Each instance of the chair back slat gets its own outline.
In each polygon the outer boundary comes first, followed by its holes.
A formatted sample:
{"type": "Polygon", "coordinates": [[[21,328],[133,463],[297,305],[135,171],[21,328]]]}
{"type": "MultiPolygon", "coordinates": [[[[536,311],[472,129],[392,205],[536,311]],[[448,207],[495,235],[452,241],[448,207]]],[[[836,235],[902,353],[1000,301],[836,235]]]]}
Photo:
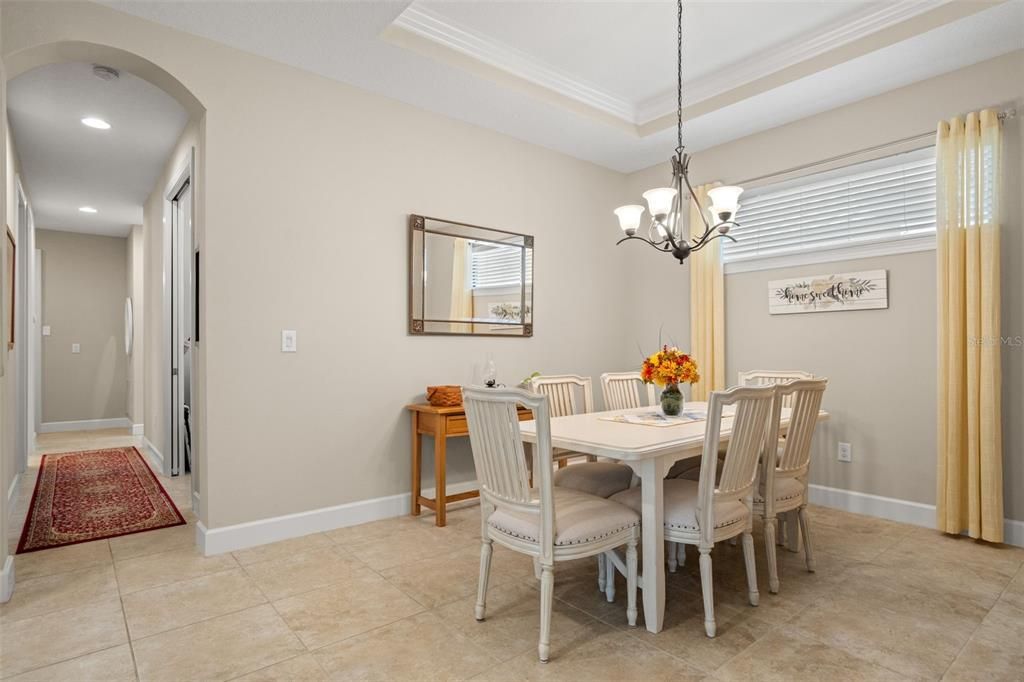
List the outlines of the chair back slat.
{"type": "Polygon", "coordinates": [[[821,405],[824,392],[827,386],[828,380],[824,378],[805,380],[798,380],[779,385],[778,394],[783,406],[791,408],[788,427],[782,454],[777,464],[777,471],[799,475],[805,474],[809,467],[811,452],[811,444],[821,405]]]}
{"type": "MultiPolygon", "coordinates": [[[[506,503],[513,505],[536,505],[537,501],[530,491],[529,472],[519,426],[517,406],[522,404],[532,409],[537,420],[547,419],[547,398],[516,389],[496,389],[463,387],[463,401],[468,423],[473,458],[482,495],[495,504],[506,503]]],[[[546,429],[547,443],[538,443],[538,453],[542,460],[545,447],[550,462],[550,436],[546,429]]]]}
{"type": "Polygon", "coordinates": [[[775,387],[768,385],[754,388],[760,393],[752,396],[741,397],[736,400],[736,410],[733,420],[731,437],[728,444],[716,495],[733,496],[751,489],[756,479],[758,462],[767,442],[771,421],[775,387]]]}
{"type": "Polygon", "coordinates": [[[605,410],[622,410],[641,407],[645,406],[641,401],[641,390],[646,392],[647,406],[653,405],[655,401],[653,385],[643,383],[640,373],[636,372],[604,373],[600,376],[605,410]]]}
{"type": "Polygon", "coordinates": [[[529,386],[532,391],[548,398],[551,418],[593,412],[593,397],[592,382],[590,378],[576,375],[549,375],[532,378],[529,382],[529,386]],[[577,391],[582,394],[582,410],[577,397],[577,391]]]}
{"type": "MultiPolygon", "coordinates": [[[[813,373],[797,370],[752,370],[748,371],[739,371],[738,376],[738,386],[752,386],[775,385],[795,380],[814,379],[813,373]]],[[[793,396],[789,395],[784,398],[782,406],[787,408],[792,407],[793,396]]]]}

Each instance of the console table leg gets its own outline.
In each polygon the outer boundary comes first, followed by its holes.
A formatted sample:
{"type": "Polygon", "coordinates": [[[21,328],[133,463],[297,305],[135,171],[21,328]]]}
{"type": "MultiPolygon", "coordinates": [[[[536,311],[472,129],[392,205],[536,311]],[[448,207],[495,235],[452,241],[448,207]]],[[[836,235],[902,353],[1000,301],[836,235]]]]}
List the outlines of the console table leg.
{"type": "Polygon", "coordinates": [[[412,494],[411,515],[416,516],[420,515],[421,507],[419,501],[421,493],[422,444],[422,437],[419,431],[418,424],[418,415],[414,413],[412,421],[412,494]]]}
{"type": "Polygon", "coordinates": [[[446,431],[443,419],[439,421],[438,429],[435,435],[435,497],[436,515],[435,522],[436,526],[441,527],[446,526],[446,431]]]}

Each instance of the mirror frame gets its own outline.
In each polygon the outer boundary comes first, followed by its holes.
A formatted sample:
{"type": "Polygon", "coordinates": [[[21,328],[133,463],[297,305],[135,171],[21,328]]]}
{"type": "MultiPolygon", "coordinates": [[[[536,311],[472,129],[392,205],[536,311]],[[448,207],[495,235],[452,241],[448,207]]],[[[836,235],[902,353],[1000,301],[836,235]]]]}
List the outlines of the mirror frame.
{"type": "MultiPolygon", "coordinates": [[[[444,332],[424,330],[424,320],[415,317],[414,304],[415,289],[414,274],[416,269],[415,236],[417,232],[426,233],[447,234],[425,228],[425,221],[429,220],[498,233],[522,237],[524,248],[534,249],[534,237],[530,235],[422,215],[410,214],[408,220],[408,335],[414,335],[521,338],[533,337],[534,296],[533,295],[535,279],[531,272],[531,282],[529,294],[525,299],[529,306],[531,322],[514,326],[522,326],[522,334],[505,334],[482,332],[444,332]]],[[[451,320],[451,324],[468,324],[460,320],[451,320]]]]}

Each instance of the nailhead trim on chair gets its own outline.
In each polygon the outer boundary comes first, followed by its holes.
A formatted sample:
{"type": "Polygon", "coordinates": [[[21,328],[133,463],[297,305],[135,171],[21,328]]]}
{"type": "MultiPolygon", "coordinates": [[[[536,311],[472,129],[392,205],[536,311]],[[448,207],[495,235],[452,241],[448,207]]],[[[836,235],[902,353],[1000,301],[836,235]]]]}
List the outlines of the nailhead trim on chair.
{"type": "MultiPolygon", "coordinates": [[[[638,521],[599,535],[583,538],[572,542],[564,543],[555,543],[556,546],[569,546],[581,544],[585,544],[611,536],[623,531],[640,525],[638,521]]],[[[501,527],[488,521],[489,526],[507,535],[532,542],[539,542],[538,538],[526,536],[501,527]]]]}

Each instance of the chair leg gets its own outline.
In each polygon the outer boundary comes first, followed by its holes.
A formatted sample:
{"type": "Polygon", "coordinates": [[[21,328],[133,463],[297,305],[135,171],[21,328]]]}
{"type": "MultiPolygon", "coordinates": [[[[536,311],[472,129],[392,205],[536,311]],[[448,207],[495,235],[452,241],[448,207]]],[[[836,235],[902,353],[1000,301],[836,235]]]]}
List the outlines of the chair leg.
{"type": "Polygon", "coordinates": [[[748,598],[751,605],[756,607],[759,603],[759,594],[757,580],[754,543],[750,527],[742,534],[742,542],[747,579],[748,589],[748,598]]]}
{"type": "Polygon", "coordinates": [[[812,549],[810,538],[808,518],[806,508],[807,507],[803,506],[799,508],[799,520],[803,541],[806,565],[809,572],[815,572],[815,563],[813,558],[812,549]]]}
{"type": "Polygon", "coordinates": [[[786,546],[787,550],[793,553],[798,553],[800,550],[800,528],[798,515],[799,515],[798,509],[786,513],[787,519],[787,539],[786,546]]]}
{"type": "Polygon", "coordinates": [[[686,545],[683,543],[676,543],[677,553],[677,562],[679,567],[685,566],[686,558],[686,550],[685,552],[686,545]]]}
{"type": "Polygon", "coordinates": [[[604,554],[600,554],[597,556],[598,570],[598,584],[599,592],[604,592],[606,583],[606,560],[604,554]]]}
{"type": "Polygon", "coordinates": [[[677,561],[676,550],[677,543],[666,541],[665,544],[666,546],[665,553],[667,560],[667,568],[670,573],[675,573],[678,565],[677,561]]]}
{"type": "Polygon", "coordinates": [[[475,616],[477,621],[483,621],[485,618],[486,602],[486,596],[488,585],[492,554],[492,540],[488,539],[483,539],[481,546],[480,565],[477,600],[475,607],[475,616]]]}
{"type": "Polygon", "coordinates": [[[627,619],[629,627],[635,627],[638,613],[637,606],[638,566],[637,540],[634,538],[627,543],[626,556],[627,578],[627,619]]]}
{"type": "Polygon", "coordinates": [[[610,559],[606,558],[604,560],[606,568],[605,573],[605,594],[607,602],[614,603],[616,592],[615,582],[617,571],[615,566],[610,559]]]}
{"type": "Polygon", "coordinates": [[[705,618],[705,628],[707,636],[713,638],[716,633],[716,623],[714,613],[713,591],[712,572],[711,547],[700,546],[699,549],[700,554],[699,561],[705,618]]]}
{"type": "Polygon", "coordinates": [[[776,540],[776,546],[787,546],[787,536],[788,530],[787,517],[784,515],[777,515],[778,528],[778,532],[776,540]]]}
{"type": "Polygon", "coordinates": [[[541,565],[541,580],[540,633],[538,651],[540,660],[544,662],[548,661],[550,653],[550,631],[553,603],[553,587],[554,583],[553,566],[549,565],[541,565]]]}
{"type": "Polygon", "coordinates": [[[778,575],[776,549],[776,536],[778,524],[777,516],[764,520],[764,527],[766,558],[768,566],[769,584],[769,589],[772,594],[778,593],[780,585],[778,575]]]}
{"type": "Polygon", "coordinates": [[[738,543],[738,538],[737,536],[734,536],[728,540],[731,547],[736,547],[738,543]]]}

